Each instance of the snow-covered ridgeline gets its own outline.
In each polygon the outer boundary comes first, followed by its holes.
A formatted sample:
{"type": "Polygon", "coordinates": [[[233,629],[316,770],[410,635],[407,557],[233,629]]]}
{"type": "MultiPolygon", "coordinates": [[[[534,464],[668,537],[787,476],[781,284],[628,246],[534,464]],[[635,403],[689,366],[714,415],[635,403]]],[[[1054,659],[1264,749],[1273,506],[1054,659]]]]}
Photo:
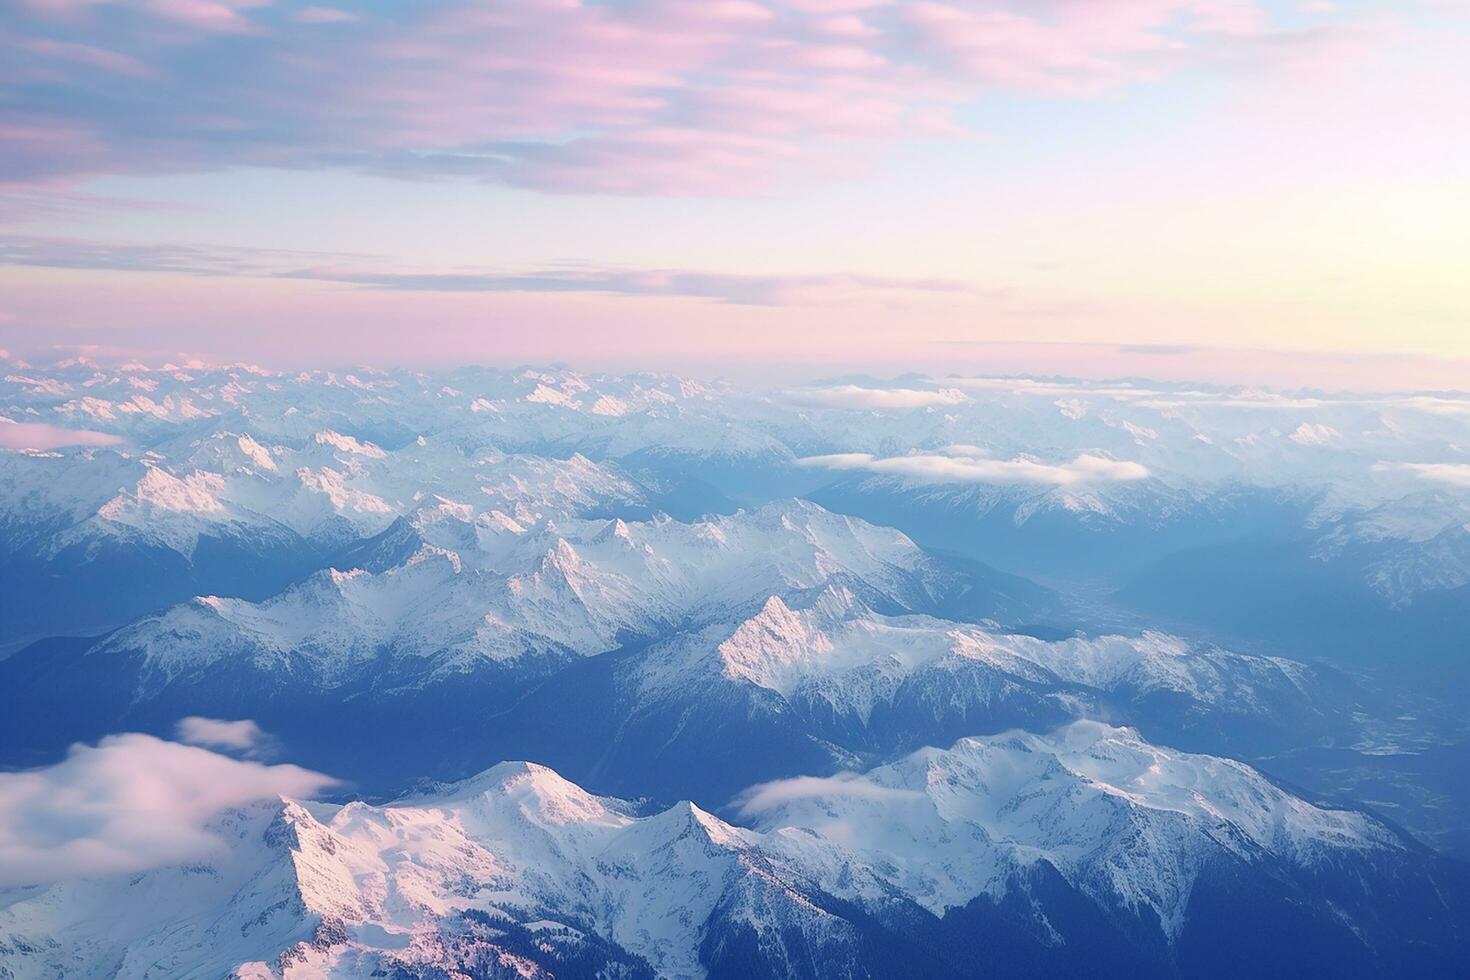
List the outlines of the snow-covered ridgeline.
{"type": "Polygon", "coordinates": [[[507,762],[450,787],[381,807],[282,801],[219,814],[209,828],[230,843],[219,858],[120,877],[0,892],[0,945],[14,977],[94,977],[363,975],[373,969],[451,967],[458,957],[525,957],[505,928],[516,923],[544,939],[543,957],[587,942],[588,932],[645,961],[662,977],[702,977],[721,937],[748,925],[777,959],[794,936],[850,947],[860,927],[822,898],[835,895],[879,917],[901,901],[940,915],[979,896],[1001,897],[1019,869],[1047,861],[1080,893],[1106,909],[1156,914],[1166,938],[1183,927],[1192,884],[1227,860],[1249,867],[1264,861],[1306,873],[1336,861],[1402,853],[1400,839],[1362,814],[1321,809],[1290,796],[1241,763],[1151,747],[1130,730],[1080,722],[1049,736],[1017,734],[963,740],[947,750],[926,750],[861,775],[790,780],[752,788],[739,811],[752,827],[742,829],[685,802],[646,817],[627,803],[591,795],[542,766],[507,762]]]}

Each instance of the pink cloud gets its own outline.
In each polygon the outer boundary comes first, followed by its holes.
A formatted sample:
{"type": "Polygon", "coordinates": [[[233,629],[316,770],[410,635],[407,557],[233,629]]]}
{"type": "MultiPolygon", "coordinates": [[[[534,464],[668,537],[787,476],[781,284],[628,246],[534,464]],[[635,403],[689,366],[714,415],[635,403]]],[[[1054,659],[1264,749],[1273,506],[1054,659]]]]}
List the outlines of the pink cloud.
{"type": "Polygon", "coordinates": [[[336,8],[316,6],[303,8],[293,15],[293,19],[299,23],[310,24],[330,24],[351,22],[357,20],[357,16],[347,11],[336,8]]]}
{"type": "Polygon", "coordinates": [[[138,871],[227,852],[228,844],[209,830],[208,821],[226,809],[281,796],[308,798],[336,782],[330,777],[292,765],[269,765],[236,759],[142,734],[108,735],[95,746],[75,744],[64,760],[50,767],[0,774],[0,886],[28,885],[138,871]]]}
{"type": "Polygon", "coordinates": [[[71,446],[96,446],[117,444],[123,441],[119,436],[95,431],[70,429],[42,423],[19,423],[8,420],[0,420],[0,449],[42,451],[71,446]]]}
{"type": "Polygon", "coordinates": [[[436,293],[600,293],[613,295],[689,297],[743,305],[840,304],[887,294],[957,294],[966,291],[964,284],[954,280],[834,274],[816,275],[747,275],[682,269],[637,269],[566,263],[539,268],[442,270],[386,267],[381,258],[370,255],[176,244],[132,245],[73,239],[12,235],[0,244],[0,266],[123,272],[332,283],[382,290],[436,293]]]}
{"type": "Polygon", "coordinates": [[[115,8],[167,23],[180,24],[203,30],[250,30],[254,27],[244,15],[244,11],[269,4],[270,0],[21,0],[21,4],[44,16],[65,21],[77,21],[102,13],[108,8],[115,8]]]}
{"type": "Polygon", "coordinates": [[[1272,26],[1263,8],[1253,0],[1053,0],[1025,5],[998,2],[964,3],[922,0],[903,6],[903,16],[914,30],[920,49],[962,75],[1002,86],[1084,96],[1108,87],[1147,78],[1167,70],[1206,60],[1222,38],[1273,36],[1272,26]]]}
{"type": "Polygon", "coordinates": [[[0,183],[66,175],[186,171],[238,165],[351,168],[409,177],[457,175],[561,191],[724,194],[754,192],[792,171],[830,175],[855,156],[853,145],[954,132],[955,108],[996,87],[1080,95],[1251,50],[1253,59],[1305,60],[1325,42],[1325,32],[1284,32],[1251,0],[950,0],[822,0],[590,3],[538,0],[504,3],[451,0],[442,4],[354,9],[249,0],[28,0],[0,36],[0,61],[13,78],[47,81],[46,101],[15,100],[0,115],[8,144],[0,183]]]}
{"type": "Polygon", "coordinates": [[[214,749],[223,749],[246,752],[260,748],[269,741],[269,737],[254,720],[226,720],[195,716],[190,716],[180,720],[176,727],[178,739],[184,743],[214,749]]]}

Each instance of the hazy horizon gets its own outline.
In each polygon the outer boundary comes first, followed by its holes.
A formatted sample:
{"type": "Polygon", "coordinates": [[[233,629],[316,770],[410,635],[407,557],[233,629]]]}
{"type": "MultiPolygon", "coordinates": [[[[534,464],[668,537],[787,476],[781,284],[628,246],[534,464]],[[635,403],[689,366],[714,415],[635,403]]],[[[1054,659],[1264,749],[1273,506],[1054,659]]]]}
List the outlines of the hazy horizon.
{"type": "Polygon", "coordinates": [[[1088,354],[1119,363],[1110,374],[1210,372],[1259,383],[1295,369],[1309,385],[1377,375],[1396,387],[1442,386],[1470,359],[1469,198],[1462,190],[1470,159],[1470,19],[1461,3],[1275,0],[1145,0],[1133,3],[878,2],[874,0],[474,4],[331,6],[233,0],[203,3],[24,0],[5,11],[0,46],[9,67],[0,114],[0,345],[19,350],[75,344],[305,363],[342,359],[423,363],[564,360],[611,366],[899,365],[928,371],[952,358],[972,365],[998,350],[1022,371],[1045,370],[1053,344],[1086,374],[1088,354]],[[1111,348],[1202,349],[1204,356],[1129,360],[1111,348]]]}

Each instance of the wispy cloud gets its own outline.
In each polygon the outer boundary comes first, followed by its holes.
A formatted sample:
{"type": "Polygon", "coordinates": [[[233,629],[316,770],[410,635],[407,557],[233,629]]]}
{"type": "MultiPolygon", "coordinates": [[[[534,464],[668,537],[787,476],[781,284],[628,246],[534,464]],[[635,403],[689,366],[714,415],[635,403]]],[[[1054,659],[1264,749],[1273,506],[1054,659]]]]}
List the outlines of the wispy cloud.
{"type": "Polygon", "coordinates": [[[1396,469],[1414,474],[1424,480],[1459,487],[1470,488],[1470,463],[1379,463],[1378,469],[1396,469]]]}
{"type": "Polygon", "coordinates": [[[834,303],[878,293],[959,293],[968,287],[956,281],[840,274],[816,275],[753,275],[670,269],[629,269],[583,265],[570,265],[524,270],[384,270],[384,260],[377,256],[188,244],[129,244],[49,237],[11,236],[0,241],[0,265],[33,267],[303,280],[401,292],[476,293],[596,293],[635,296],[672,296],[705,299],[728,304],[765,306],[834,303]]]}
{"type": "Polygon", "coordinates": [[[926,389],[865,387],[850,384],[830,387],[795,389],[787,393],[788,400],[800,404],[832,408],[865,410],[918,408],[961,404],[969,400],[963,392],[953,388],[926,389]]]}
{"type": "Polygon", "coordinates": [[[1441,396],[1411,396],[1402,400],[1405,406],[1430,414],[1448,416],[1461,416],[1470,417],[1470,398],[1456,398],[1441,396]]]}
{"type": "Polygon", "coordinates": [[[742,819],[759,819],[793,803],[814,799],[854,799],[887,802],[894,802],[924,799],[924,794],[916,791],[882,785],[863,775],[852,773],[843,773],[827,777],[804,776],[758,784],[745,789],[731,802],[742,819]]]}
{"type": "Polygon", "coordinates": [[[20,423],[0,418],[0,449],[42,451],[71,446],[99,446],[117,444],[123,441],[119,436],[90,430],[73,429],[42,423],[20,423]]]}
{"type": "Polygon", "coordinates": [[[681,296],[741,305],[775,306],[842,301],[842,297],[875,292],[960,292],[965,286],[950,281],[846,275],[739,275],[663,269],[641,270],[585,268],[545,269],[517,273],[467,272],[394,273],[388,272],[342,272],[326,269],[309,269],[283,274],[288,277],[403,291],[454,292],[600,293],[639,296],[681,296]]]}
{"type": "Polygon", "coordinates": [[[42,884],[71,879],[134,872],[226,852],[229,845],[206,828],[210,819],[227,809],[278,796],[309,798],[335,782],[333,778],[292,765],[264,765],[141,734],[106,736],[95,746],[75,744],[63,761],[45,768],[0,774],[0,886],[42,884]]]}
{"type": "Polygon", "coordinates": [[[1025,458],[998,460],[982,457],[974,447],[950,446],[943,453],[917,452],[902,456],[879,457],[866,453],[847,453],[808,457],[798,461],[798,465],[844,471],[860,471],[930,483],[1027,484],[1062,486],[1090,482],[1115,482],[1145,479],[1150,471],[1140,463],[1116,460],[1084,453],[1067,462],[1049,464],[1025,458]]]}
{"type": "Polygon", "coordinates": [[[1068,379],[1041,379],[1025,377],[983,377],[953,377],[944,379],[945,384],[969,390],[1004,392],[1019,395],[1033,395],[1048,398],[1059,395],[1089,395],[1125,401],[1141,399],[1161,395],[1161,390],[1125,383],[1110,383],[1068,379]]]}
{"type": "Polygon", "coordinates": [[[364,255],[178,243],[135,244],[44,236],[9,235],[0,240],[0,265],[65,269],[155,272],[210,276],[245,276],[274,277],[309,264],[373,260],[374,256],[364,255]]]}
{"type": "Polygon", "coordinates": [[[180,720],[176,727],[178,741],[217,750],[225,750],[256,755],[273,744],[273,740],[252,720],[227,720],[195,716],[190,716],[180,720]]]}
{"type": "Polygon", "coordinates": [[[1012,89],[1075,97],[1197,66],[1310,65],[1351,55],[1364,33],[1330,21],[1303,29],[1274,23],[1262,3],[1164,0],[1126,4],[967,2],[925,0],[833,5],[790,0],[684,3],[653,0],[614,4],[454,0],[426,5],[331,5],[308,3],[23,0],[6,8],[0,48],[10,90],[0,121],[5,146],[0,181],[30,182],[101,173],[168,173],[247,165],[304,168],[339,167],[406,177],[464,176],[548,190],[723,195],[757,190],[793,170],[829,174],[851,168],[851,145],[952,134],[960,129],[958,108],[987,90],[1012,89]]]}

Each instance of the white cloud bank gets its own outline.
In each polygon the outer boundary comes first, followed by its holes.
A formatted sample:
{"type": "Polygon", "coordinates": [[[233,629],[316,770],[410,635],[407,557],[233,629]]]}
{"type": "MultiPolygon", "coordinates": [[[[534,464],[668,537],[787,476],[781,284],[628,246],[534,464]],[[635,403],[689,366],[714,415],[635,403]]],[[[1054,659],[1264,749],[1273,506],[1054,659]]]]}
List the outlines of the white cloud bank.
{"type": "Polygon", "coordinates": [[[40,423],[19,423],[4,419],[0,424],[0,449],[42,451],[63,447],[80,445],[95,446],[116,444],[123,441],[120,437],[96,431],[71,429],[40,423]]]}
{"type": "Polygon", "coordinates": [[[824,799],[841,798],[880,801],[890,801],[922,799],[925,794],[915,791],[881,785],[860,774],[842,773],[829,777],[802,776],[754,785],[740,793],[733,802],[743,819],[755,818],[794,802],[816,798],[824,799]]]}
{"type": "Polygon", "coordinates": [[[179,741],[192,745],[243,752],[250,752],[264,747],[270,739],[255,721],[249,719],[236,721],[190,716],[178,721],[176,732],[179,741]]]}
{"type": "Polygon", "coordinates": [[[1083,452],[1067,463],[1049,464],[1019,457],[1011,460],[986,459],[975,446],[949,446],[942,453],[917,452],[902,456],[880,458],[868,453],[847,453],[808,457],[798,461],[798,465],[838,470],[863,471],[933,483],[1027,484],[1061,486],[1087,482],[1117,482],[1144,479],[1151,474],[1141,463],[1115,460],[1083,452]]]}
{"type": "Polygon", "coordinates": [[[226,809],[277,797],[309,798],[336,782],[331,777],[292,765],[267,765],[233,758],[144,734],[130,733],[105,737],[95,746],[75,744],[63,761],[49,767],[0,775],[0,887],[36,884],[140,871],[206,857],[224,850],[227,844],[206,830],[206,822],[226,809]]]}
{"type": "Polygon", "coordinates": [[[797,390],[789,393],[790,400],[797,403],[819,407],[866,410],[919,408],[960,404],[969,400],[964,393],[954,388],[944,388],[932,390],[901,388],[870,388],[850,384],[831,387],[797,390]]]}
{"type": "Polygon", "coordinates": [[[1377,469],[1394,468],[1413,473],[1425,480],[1466,488],[1470,488],[1470,463],[1407,463],[1393,464],[1379,463],[1377,469]]]}

